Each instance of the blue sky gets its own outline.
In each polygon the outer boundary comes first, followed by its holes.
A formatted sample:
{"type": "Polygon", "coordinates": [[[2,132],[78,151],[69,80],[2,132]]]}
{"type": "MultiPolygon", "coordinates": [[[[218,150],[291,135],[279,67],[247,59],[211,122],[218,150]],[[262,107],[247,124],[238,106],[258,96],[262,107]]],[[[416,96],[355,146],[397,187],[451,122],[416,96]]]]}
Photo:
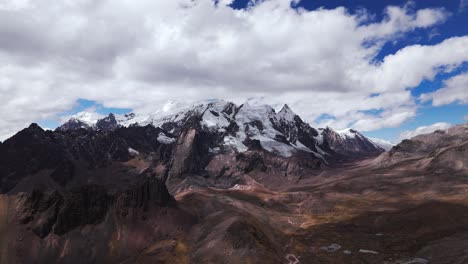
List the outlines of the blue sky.
{"type": "MultiPolygon", "coordinates": [[[[416,8],[443,7],[452,14],[447,21],[434,28],[427,30],[418,30],[408,35],[394,43],[387,43],[376,58],[381,61],[386,55],[395,53],[400,49],[413,44],[428,45],[432,45],[444,39],[455,36],[463,36],[468,35],[468,0],[464,6],[463,1],[455,0],[442,1],[438,0],[427,0],[410,2],[416,8]],[[432,31],[435,35],[431,36],[432,31]]],[[[371,137],[380,138],[394,142],[398,142],[400,133],[409,130],[413,130],[418,127],[430,125],[439,122],[445,122],[453,124],[460,124],[465,122],[464,117],[468,115],[468,106],[465,104],[460,104],[455,102],[448,105],[435,107],[430,105],[430,103],[424,103],[418,111],[417,116],[395,128],[385,128],[372,131],[366,131],[364,134],[371,137]]],[[[381,19],[385,7],[389,5],[403,5],[408,4],[408,1],[380,1],[368,0],[348,1],[313,0],[309,1],[302,1],[297,5],[310,10],[322,7],[327,8],[334,8],[338,6],[345,6],[352,12],[364,8],[376,15],[376,19],[381,19]]],[[[468,71],[468,66],[465,62],[463,66],[452,72],[445,74],[438,74],[434,80],[426,80],[412,90],[412,94],[417,97],[423,93],[431,92],[440,89],[443,85],[443,81],[458,74],[468,71]]],[[[236,8],[242,6],[248,1],[235,1],[236,8]]],[[[468,94],[468,86],[466,89],[468,94]]]]}
{"type": "MultiPolygon", "coordinates": [[[[419,8],[436,7],[443,7],[453,14],[446,22],[429,31],[417,31],[407,36],[394,44],[387,44],[382,50],[379,55],[379,60],[386,55],[394,53],[405,46],[413,44],[430,45],[434,44],[443,39],[455,36],[463,36],[468,35],[468,2],[464,8],[462,1],[455,0],[441,1],[428,0],[414,2],[414,5],[419,8]],[[437,35],[431,38],[429,33],[434,30],[437,35]]],[[[409,130],[413,130],[418,127],[431,125],[437,122],[446,122],[452,124],[460,124],[466,122],[464,117],[468,115],[468,105],[455,102],[444,106],[431,106],[430,103],[424,103],[418,111],[417,116],[395,128],[387,128],[364,132],[365,135],[373,137],[380,138],[394,142],[398,142],[400,133],[409,130]]],[[[306,8],[314,8],[318,6],[331,7],[338,5],[342,5],[346,6],[352,2],[354,8],[363,7],[370,10],[378,16],[382,14],[381,11],[386,5],[403,4],[407,3],[407,1],[301,1],[307,3],[306,8]]],[[[431,92],[440,89],[443,85],[443,81],[460,73],[468,71],[468,66],[465,62],[465,64],[453,72],[446,74],[440,74],[433,80],[426,80],[412,90],[412,94],[417,97],[423,93],[431,92]]],[[[468,94],[468,86],[466,90],[468,94]]]]}
{"type": "MultiPolygon", "coordinates": [[[[432,106],[430,102],[420,103],[420,106],[415,117],[394,128],[385,128],[372,131],[363,132],[363,134],[371,137],[380,138],[397,143],[400,139],[399,135],[405,131],[414,130],[419,127],[428,126],[435,123],[442,122],[448,123],[453,125],[460,124],[467,122],[464,118],[468,116],[468,105],[456,102],[441,106],[432,106]]],[[[421,94],[435,91],[443,87],[443,81],[464,72],[468,72],[468,65],[465,63],[464,65],[452,72],[444,74],[438,74],[434,80],[426,80],[416,87],[411,90],[412,96],[419,97],[421,94]]],[[[468,87],[466,87],[467,92],[468,94],[468,87]]]]}
{"type": "Polygon", "coordinates": [[[107,115],[111,113],[116,114],[123,114],[132,112],[132,108],[120,108],[106,107],[101,104],[91,100],[83,99],[78,99],[74,105],[72,109],[63,112],[59,114],[57,118],[51,119],[40,120],[38,123],[41,127],[53,129],[61,125],[61,118],[66,118],[77,113],[82,112],[90,111],[91,112],[96,112],[102,115],[107,115]]]}
{"type": "Polygon", "coordinates": [[[178,0],[167,2],[137,0],[129,6],[127,1],[119,0],[87,5],[62,3],[48,0],[40,5],[27,1],[0,5],[0,39],[9,40],[0,43],[0,57],[6,66],[0,68],[0,110],[8,117],[0,121],[0,141],[33,121],[52,129],[67,117],[82,111],[94,111],[104,115],[110,113],[151,112],[169,100],[192,102],[217,98],[241,103],[251,98],[279,109],[285,103],[313,126],[330,126],[338,129],[352,127],[370,136],[398,142],[401,133],[441,122],[453,124],[462,123],[468,114],[466,89],[468,78],[468,0],[383,1],[367,0],[345,1],[315,0],[289,2],[285,0],[220,0],[216,2],[209,0],[178,0]],[[35,23],[24,23],[33,16],[35,23]]]}

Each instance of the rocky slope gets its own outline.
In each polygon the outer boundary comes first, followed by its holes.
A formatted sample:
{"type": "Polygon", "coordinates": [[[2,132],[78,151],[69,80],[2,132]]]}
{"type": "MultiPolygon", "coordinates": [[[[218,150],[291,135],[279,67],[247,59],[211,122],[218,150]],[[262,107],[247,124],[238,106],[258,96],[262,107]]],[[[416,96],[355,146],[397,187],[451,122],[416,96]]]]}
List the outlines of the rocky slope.
{"type": "Polygon", "coordinates": [[[443,174],[449,172],[453,174],[468,175],[468,165],[467,161],[468,149],[468,125],[458,125],[445,130],[438,130],[429,134],[418,135],[410,139],[404,140],[399,144],[393,147],[390,151],[383,154],[374,161],[374,166],[382,168],[392,167],[402,167],[410,164],[415,168],[431,171],[431,172],[443,174]]]}

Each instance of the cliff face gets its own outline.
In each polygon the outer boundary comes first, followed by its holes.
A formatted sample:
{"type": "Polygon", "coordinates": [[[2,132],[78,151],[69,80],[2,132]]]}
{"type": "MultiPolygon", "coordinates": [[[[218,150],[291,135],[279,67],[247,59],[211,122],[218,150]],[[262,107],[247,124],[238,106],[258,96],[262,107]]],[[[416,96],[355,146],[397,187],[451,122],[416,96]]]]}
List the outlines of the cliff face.
{"type": "Polygon", "coordinates": [[[168,176],[172,177],[179,177],[185,174],[192,173],[196,173],[200,171],[199,164],[201,156],[198,152],[200,147],[199,144],[200,144],[197,133],[195,129],[190,128],[183,131],[176,142],[172,158],[172,166],[168,176]]]}
{"type": "Polygon", "coordinates": [[[85,185],[68,191],[64,193],[60,193],[56,191],[47,192],[39,190],[35,190],[30,193],[23,193],[18,196],[18,208],[21,208],[18,217],[21,224],[25,225],[41,238],[45,237],[51,233],[58,235],[62,235],[74,229],[88,225],[95,225],[102,222],[111,209],[118,212],[120,216],[127,216],[129,211],[136,210],[148,211],[150,208],[171,206],[175,206],[175,200],[169,193],[163,182],[157,179],[148,179],[140,184],[122,192],[111,194],[102,186],[94,185],[85,185]]]}
{"type": "Polygon", "coordinates": [[[46,237],[51,232],[58,235],[62,235],[75,228],[89,224],[96,224],[103,220],[107,212],[112,200],[105,189],[99,186],[89,185],[69,191],[65,194],[61,194],[57,191],[49,192],[34,190],[33,192],[20,195],[19,206],[22,210],[19,216],[20,223],[26,225],[37,235],[42,238],[46,237]]]}
{"type": "Polygon", "coordinates": [[[177,208],[177,204],[161,180],[152,178],[145,180],[138,184],[121,191],[112,191],[102,186],[96,185],[84,185],[80,187],[59,191],[51,191],[37,190],[15,194],[0,194],[0,230],[3,234],[0,238],[0,263],[112,263],[121,262],[140,253],[147,245],[168,237],[176,237],[179,232],[183,232],[195,223],[196,219],[191,215],[177,208]],[[87,254],[84,261],[82,254],[87,254]]]}

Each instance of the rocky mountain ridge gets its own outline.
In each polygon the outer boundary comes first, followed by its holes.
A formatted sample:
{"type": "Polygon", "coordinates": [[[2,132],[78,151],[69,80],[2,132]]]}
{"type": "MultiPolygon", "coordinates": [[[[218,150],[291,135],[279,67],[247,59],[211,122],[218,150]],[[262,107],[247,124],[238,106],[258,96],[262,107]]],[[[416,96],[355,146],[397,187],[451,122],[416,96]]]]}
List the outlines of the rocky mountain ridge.
{"type": "Polygon", "coordinates": [[[111,114],[103,118],[96,117],[92,122],[89,118],[93,114],[80,113],[56,129],[62,131],[80,129],[103,130],[107,131],[114,130],[118,127],[143,126],[150,125],[163,129],[165,134],[161,136],[161,140],[175,141],[182,131],[189,123],[196,125],[198,129],[211,134],[215,137],[219,137],[220,142],[210,150],[215,153],[219,149],[231,148],[239,152],[243,152],[249,149],[249,144],[258,144],[261,148],[271,153],[285,157],[290,157],[297,152],[307,152],[327,163],[329,157],[334,156],[359,158],[368,155],[374,155],[384,151],[378,144],[356,131],[349,129],[341,131],[336,131],[328,127],[324,129],[315,129],[305,122],[286,105],[277,113],[270,105],[252,105],[247,103],[238,106],[234,103],[222,101],[198,104],[190,106],[183,106],[173,103],[164,106],[160,109],[151,114],[141,115],[130,114],[122,115],[111,114]]]}
{"type": "Polygon", "coordinates": [[[448,172],[453,175],[468,175],[468,161],[467,157],[468,149],[468,125],[463,124],[454,126],[446,130],[438,130],[432,133],[418,135],[412,138],[404,140],[395,146],[389,151],[383,154],[372,162],[376,166],[381,168],[402,166],[411,163],[414,169],[418,169],[431,171],[432,173],[445,174],[448,172]]]}

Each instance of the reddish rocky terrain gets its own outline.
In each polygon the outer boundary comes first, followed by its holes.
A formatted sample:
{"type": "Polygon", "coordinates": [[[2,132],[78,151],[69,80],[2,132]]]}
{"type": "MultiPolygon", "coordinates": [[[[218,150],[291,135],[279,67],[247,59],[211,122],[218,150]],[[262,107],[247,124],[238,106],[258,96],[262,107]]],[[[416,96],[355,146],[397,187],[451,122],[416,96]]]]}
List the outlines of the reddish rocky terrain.
{"type": "Polygon", "coordinates": [[[123,126],[112,115],[98,122],[99,128],[90,126],[82,127],[76,120],[54,131],[45,131],[34,124],[0,144],[0,263],[307,263],[468,263],[468,127],[463,125],[406,140],[386,152],[357,132],[349,130],[344,136],[330,129],[316,130],[307,125],[286,106],[278,114],[266,108],[269,118],[260,120],[252,115],[236,116],[243,108],[228,103],[185,113],[182,118],[166,118],[163,125],[142,124],[123,126]],[[205,127],[207,114],[217,117],[224,116],[227,121],[216,121],[223,126],[205,127]]]}

